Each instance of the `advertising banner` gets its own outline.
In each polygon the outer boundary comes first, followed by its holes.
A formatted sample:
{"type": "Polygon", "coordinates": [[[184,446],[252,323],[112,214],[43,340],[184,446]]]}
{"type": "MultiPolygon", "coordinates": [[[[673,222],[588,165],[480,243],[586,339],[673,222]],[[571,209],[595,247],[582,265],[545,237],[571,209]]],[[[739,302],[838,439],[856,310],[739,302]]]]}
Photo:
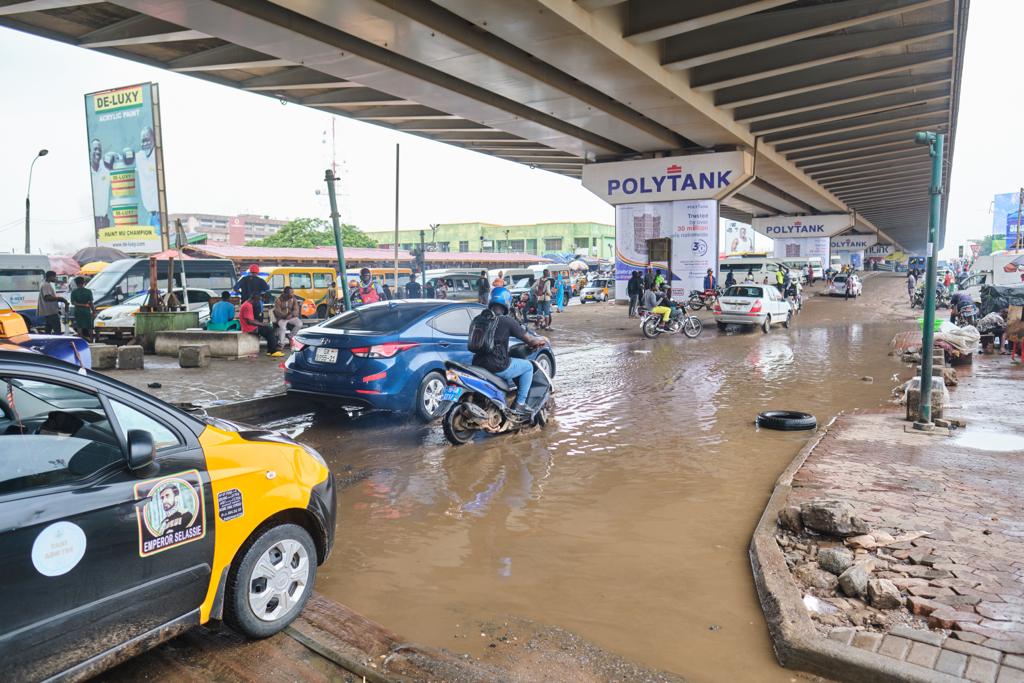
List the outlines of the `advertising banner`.
{"type": "Polygon", "coordinates": [[[1019,193],[1014,192],[995,195],[993,200],[992,211],[993,218],[992,235],[1015,237],[1017,218],[1020,202],[1019,193]]]}
{"type": "Polygon", "coordinates": [[[692,289],[699,289],[708,268],[717,269],[718,247],[718,203],[712,199],[694,201],[660,202],[637,204],[622,204],[616,207],[616,299],[627,299],[626,286],[631,273],[637,270],[642,271],[649,266],[672,272],[673,296],[685,296],[692,289]],[[649,240],[668,240],[668,249],[659,249],[659,254],[651,254],[649,240]],[[664,260],[663,254],[670,254],[671,261],[664,260]]]}
{"type": "Polygon", "coordinates": [[[772,238],[787,237],[832,237],[854,226],[854,221],[851,214],[832,214],[826,215],[791,216],[771,216],[752,219],[752,227],[757,232],[772,238]]]}
{"type": "Polygon", "coordinates": [[[845,235],[841,237],[832,238],[830,247],[834,251],[863,251],[867,248],[877,244],[877,235],[845,235]]]}
{"type": "Polygon", "coordinates": [[[730,256],[747,254],[755,252],[754,232],[749,225],[729,221],[725,228],[724,242],[722,246],[725,255],[730,256]]]}
{"type": "Polygon", "coordinates": [[[877,244],[866,249],[866,256],[869,258],[884,258],[892,256],[895,254],[896,249],[894,245],[886,244],[877,244]]]}
{"type": "Polygon", "coordinates": [[[166,215],[166,203],[163,197],[163,163],[160,143],[158,110],[155,104],[156,84],[145,83],[85,95],[85,102],[94,221],[97,245],[116,248],[129,253],[153,253],[165,249],[161,217],[166,215]]]}
{"type": "Polygon", "coordinates": [[[808,237],[804,238],[775,238],[773,257],[778,258],[793,258],[820,257],[823,264],[828,264],[830,251],[830,240],[826,237],[808,237]]]}
{"type": "Polygon", "coordinates": [[[584,165],[582,180],[583,186],[612,205],[698,199],[723,199],[753,176],[753,156],[747,151],[725,152],[584,165]]]}

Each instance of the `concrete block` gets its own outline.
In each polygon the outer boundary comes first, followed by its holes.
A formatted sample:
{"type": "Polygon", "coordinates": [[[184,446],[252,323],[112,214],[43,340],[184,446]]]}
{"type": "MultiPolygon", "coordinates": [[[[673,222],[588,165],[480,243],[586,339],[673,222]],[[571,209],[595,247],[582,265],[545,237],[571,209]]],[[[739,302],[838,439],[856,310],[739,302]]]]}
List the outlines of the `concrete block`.
{"type": "Polygon", "coordinates": [[[126,345],[118,348],[117,353],[117,367],[121,370],[132,370],[143,369],[144,365],[144,351],[142,346],[138,345],[126,345]]]}
{"type": "Polygon", "coordinates": [[[237,358],[255,355],[260,352],[259,340],[257,336],[234,331],[230,332],[214,332],[202,330],[196,331],[186,330],[156,332],[154,346],[156,355],[178,356],[179,347],[186,345],[208,345],[211,358],[237,358]]]}
{"type": "Polygon", "coordinates": [[[947,674],[957,677],[962,677],[966,669],[968,657],[966,655],[943,649],[938,658],[934,668],[941,673],[947,674]]]}
{"type": "MultiPolygon", "coordinates": [[[[915,377],[909,382],[906,393],[906,420],[911,421],[916,421],[920,415],[920,377],[915,377]]],[[[943,417],[943,409],[949,402],[949,392],[942,380],[933,378],[931,404],[931,418],[939,418],[943,417]]]]}
{"type": "Polygon", "coordinates": [[[106,344],[90,344],[90,350],[93,370],[107,370],[116,368],[118,355],[118,347],[106,344]]]}
{"type": "Polygon", "coordinates": [[[208,367],[210,363],[210,349],[208,345],[204,344],[186,345],[179,346],[178,353],[180,367],[185,368],[199,368],[208,367]]]}

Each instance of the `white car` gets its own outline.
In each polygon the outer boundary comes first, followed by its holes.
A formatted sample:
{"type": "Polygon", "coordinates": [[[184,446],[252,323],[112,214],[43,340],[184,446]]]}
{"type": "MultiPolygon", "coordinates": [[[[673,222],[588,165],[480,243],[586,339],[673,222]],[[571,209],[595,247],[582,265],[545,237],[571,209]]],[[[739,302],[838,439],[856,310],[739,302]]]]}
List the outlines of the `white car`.
{"type": "MultiPolygon", "coordinates": [[[[149,295],[148,290],[136,294],[115,305],[109,307],[101,311],[95,319],[95,330],[98,336],[130,337],[134,336],[135,318],[141,307],[146,301],[149,295]]],[[[220,295],[210,290],[189,287],[188,292],[188,310],[199,312],[199,325],[204,324],[209,319],[210,309],[209,303],[211,299],[216,300],[220,295]]],[[[184,291],[178,288],[174,293],[180,303],[184,306],[184,291]]],[[[166,296],[166,290],[160,289],[161,297],[166,296]]]]}
{"type": "Polygon", "coordinates": [[[792,319],[792,313],[790,305],[781,295],[775,286],[760,284],[742,284],[728,287],[720,297],[713,310],[715,321],[720,331],[724,330],[728,324],[735,324],[760,327],[764,333],[768,333],[772,325],[781,324],[788,329],[792,319]]]}
{"type": "Polygon", "coordinates": [[[856,297],[861,295],[863,288],[860,278],[855,274],[850,274],[840,273],[835,276],[827,291],[829,296],[845,296],[846,290],[846,282],[848,277],[853,279],[853,289],[851,293],[856,297]]]}
{"type": "Polygon", "coordinates": [[[604,302],[608,300],[610,288],[614,286],[613,281],[608,279],[593,279],[580,291],[580,303],[595,302],[604,302]]]}

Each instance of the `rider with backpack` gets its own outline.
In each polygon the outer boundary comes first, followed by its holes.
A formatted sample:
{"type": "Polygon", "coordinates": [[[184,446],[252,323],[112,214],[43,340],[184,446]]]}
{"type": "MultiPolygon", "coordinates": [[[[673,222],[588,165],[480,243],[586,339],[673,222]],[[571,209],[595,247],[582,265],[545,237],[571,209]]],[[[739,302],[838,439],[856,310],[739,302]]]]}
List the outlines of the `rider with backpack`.
{"type": "Polygon", "coordinates": [[[524,418],[529,416],[526,401],[533,377],[533,366],[530,360],[509,357],[509,339],[514,336],[533,348],[547,345],[547,339],[531,335],[509,314],[512,298],[510,293],[505,287],[497,287],[492,290],[488,307],[472,321],[469,332],[468,349],[474,353],[472,364],[490,371],[508,382],[517,384],[517,398],[513,410],[517,417],[524,418]]]}
{"type": "Polygon", "coordinates": [[[542,275],[533,286],[533,290],[537,303],[537,310],[539,317],[538,326],[546,329],[550,327],[552,323],[552,313],[551,306],[552,288],[549,270],[545,269],[542,275]]]}

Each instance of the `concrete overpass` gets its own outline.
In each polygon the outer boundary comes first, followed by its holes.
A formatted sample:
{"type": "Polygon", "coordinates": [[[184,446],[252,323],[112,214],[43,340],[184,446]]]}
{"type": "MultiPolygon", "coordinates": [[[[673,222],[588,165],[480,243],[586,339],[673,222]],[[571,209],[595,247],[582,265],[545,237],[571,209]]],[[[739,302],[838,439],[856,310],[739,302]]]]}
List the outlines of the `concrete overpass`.
{"type": "Polygon", "coordinates": [[[947,132],[946,188],[953,149],[969,0],[293,0],[0,0],[0,25],[460,146],[578,179],[584,163],[746,147],[756,151],[756,179],[724,203],[722,215],[739,220],[774,214],[856,212],[856,232],[872,233],[912,251],[923,252],[928,214],[929,161],[926,148],[912,144],[915,130],[947,132]]]}

